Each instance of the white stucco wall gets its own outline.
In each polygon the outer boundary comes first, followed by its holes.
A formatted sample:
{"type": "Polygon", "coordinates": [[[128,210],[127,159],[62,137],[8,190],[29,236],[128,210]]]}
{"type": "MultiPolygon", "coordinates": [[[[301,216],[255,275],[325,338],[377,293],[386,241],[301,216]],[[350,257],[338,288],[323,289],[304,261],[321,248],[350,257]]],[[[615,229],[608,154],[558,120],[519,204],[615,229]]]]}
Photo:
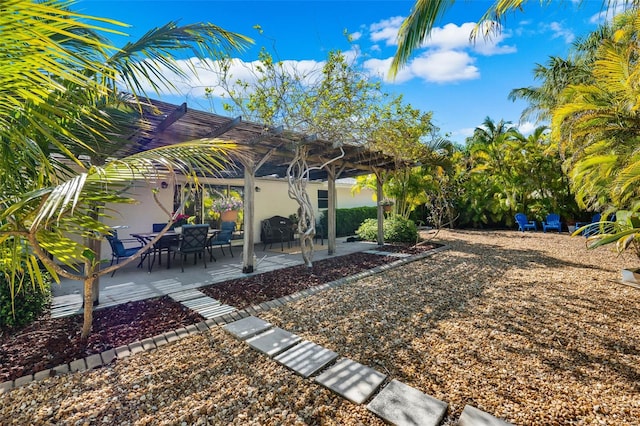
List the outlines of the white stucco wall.
{"type": "MultiPolygon", "coordinates": [[[[153,194],[151,188],[141,182],[134,184],[134,192],[131,197],[136,199],[138,203],[132,204],[111,204],[106,212],[110,217],[104,219],[104,223],[113,226],[124,226],[127,228],[118,229],[118,234],[120,238],[130,238],[130,233],[145,232],[152,232],[152,223],[166,223],[168,220],[167,214],[160,209],[153,199],[153,194]]],[[[173,189],[170,185],[168,188],[158,188],[158,198],[170,214],[173,206],[173,189]]],[[[108,241],[104,240],[102,247],[103,259],[110,259],[111,251],[108,241]]]]}
{"type": "MultiPolygon", "coordinates": [[[[260,188],[260,192],[255,193],[255,212],[254,229],[255,241],[259,241],[261,220],[277,215],[287,217],[292,214],[297,212],[298,206],[296,201],[289,198],[287,182],[282,180],[274,179],[256,179],[256,186],[260,188]]],[[[375,206],[376,204],[373,198],[373,191],[366,189],[355,195],[351,193],[352,181],[336,181],[337,203],[337,208],[348,208],[366,206],[375,206]]],[[[307,186],[307,190],[310,196],[312,204],[317,207],[315,213],[318,219],[322,212],[317,208],[318,204],[318,190],[328,190],[327,182],[309,182],[307,186]]]]}

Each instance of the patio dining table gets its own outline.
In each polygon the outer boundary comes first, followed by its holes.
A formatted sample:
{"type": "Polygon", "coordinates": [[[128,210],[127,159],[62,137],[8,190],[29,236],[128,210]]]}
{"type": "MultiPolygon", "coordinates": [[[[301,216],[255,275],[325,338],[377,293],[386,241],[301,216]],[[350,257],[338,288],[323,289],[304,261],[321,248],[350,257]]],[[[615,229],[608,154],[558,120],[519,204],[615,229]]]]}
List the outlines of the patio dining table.
{"type": "MultiPolygon", "coordinates": [[[[161,250],[169,247],[171,243],[179,241],[181,234],[172,230],[170,230],[163,234],[161,238],[154,244],[153,251],[153,260],[149,260],[149,271],[150,273],[155,262],[156,252],[158,257],[158,264],[161,265],[161,250]]],[[[140,241],[144,245],[145,245],[158,236],[161,232],[145,232],[141,233],[131,233],[130,235],[140,241]]],[[[210,228],[208,232],[208,239],[211,239],[221,230],[213,228],[210,228]]],[[[167,268],[170,268],[170,251],[167,249],[167,268]]]]}

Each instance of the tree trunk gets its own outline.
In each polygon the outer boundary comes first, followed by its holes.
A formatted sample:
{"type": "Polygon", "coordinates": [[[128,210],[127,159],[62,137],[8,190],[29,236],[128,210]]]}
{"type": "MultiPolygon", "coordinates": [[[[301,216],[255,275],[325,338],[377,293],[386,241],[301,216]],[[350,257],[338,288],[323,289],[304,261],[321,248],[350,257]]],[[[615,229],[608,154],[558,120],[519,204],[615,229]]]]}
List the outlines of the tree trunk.
{"type": "Polygon", "coordinates": [[[288,180],[288,193],[289,197],[297,201],[299,206],[298,212],[299,216],[298,227],[303,261],[308,268],[312,268],[312,261],[314,248],[313,239],[315,235],[315,219],[313,206],[306,190],[309,168],[307,161],[307,151],[305,147],[298,145],[296,147],[295,156],[289,165],[287,172],[288,180]]]}
{"type": "Polygon", "coordinates": [[[88,259],[85,263],[84,295],[84,313],[81,337],[83,339],[87,339],[91,332],[93,316],[93,310],[94,306],[93,301],[93,288],[96,281],[97,281],[98,275],[95,269],[99,266],[93,266],[91,262],[88,259]]]}
{"type": "Polygon", "coordinates": [[[328,249],[328,254],[331,255],[335,254],[336,250],[336,207],[337,203],[336,196],[336,165],[330,165],[326,167],[328,180],[327,182],[328,186],[328,229],[327,239],[328,249]]]}
{"type": "Polygon", "coordinates": [[[380,178],[376,172],[377,192],[378,205],[377,214],[378,229],[377,236],[377,242],[380,246],[384,245],[384,227],[383,229],[384,221],[384,215],[383,206],[379,205],[379,201],[383,199],[383,193],[382,182],[380,178]]]}
{"type": "Polygon", "coordinates": [[[254,239],[253,224],[255,208],[255,166],[252,161],[246,160],[243,164],[245,168],[244,177],[244,204],[243,227],[244,231],[243,242],[243,264],[242,273],[253,273],[256,266],[254,263],[254,239]]]}

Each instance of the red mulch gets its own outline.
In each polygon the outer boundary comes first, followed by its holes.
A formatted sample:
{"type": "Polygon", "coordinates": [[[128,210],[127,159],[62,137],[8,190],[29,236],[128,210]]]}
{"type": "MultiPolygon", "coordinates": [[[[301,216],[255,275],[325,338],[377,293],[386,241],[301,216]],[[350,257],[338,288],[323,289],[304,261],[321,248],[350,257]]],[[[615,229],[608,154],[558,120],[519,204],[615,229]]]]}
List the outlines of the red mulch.
{"type": "Polygon", "coordinates": [[[301,265],[268,272],[245,278],[239,278],[201,288],[200,291],[217,300],[240,309],[255,305],[301,291],[308,288],[355,274],[398,259],[367,253],[355,253],[347,256],[336,257],[314,262],[312,268],[301,265]]]}
{"type": "MultiPolygon", "coordinates": [[[[20,330],[0,331],[0,383],[44,370],[85,357],[202,321],[204,317],[165,296],[159,298],[133,302],[94,311],[93,332],[85,343],[80,338],[82,315],[53,319],[46,314],[32,324],[20,330]]],[[[200,288],[202,292],[222,302],[240,309],[278,298],[321,284],[358,273],[395,260],[395,258],[364,253],[355,253],[314,262],[312,269],[302,265],[228,281],[206,287],[200,288]]],[[[432,250],[437,245],[427,244],[413,248],[402,246],[383,246],[385,251],[416,253],[432,250]]]]}
{"type": "Polygon", "coordinates": [[[27,327],[12,333],[1,333],[2,341],[0,345],[0,383],[60,365],[78,359],[139,340],[202,321],[203,319],[200,315],[165,296],[159,298],[133,302],[94,311],[93,331],[85,343],[80,338],[83,316],[79,315],[52,319],[48,313],[27,327]]]}

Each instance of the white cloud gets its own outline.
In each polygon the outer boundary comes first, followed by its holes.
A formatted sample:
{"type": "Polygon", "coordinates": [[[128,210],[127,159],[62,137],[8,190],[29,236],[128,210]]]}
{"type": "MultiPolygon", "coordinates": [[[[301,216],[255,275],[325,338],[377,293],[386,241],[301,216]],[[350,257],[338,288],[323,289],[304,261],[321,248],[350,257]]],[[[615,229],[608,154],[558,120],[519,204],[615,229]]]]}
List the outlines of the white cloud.
{"type": "Polygon", "coordinates": [[[570,29],[564,28],[562,24],[554,21],[550,23],[548,27],[552,34],[552,38],[563,38],[567,44],[572,43],[575,39],[575,34],[570,29]]]}
{"type": "Polygon", "coordinates": [[[360,32],[356,32],[349,34],[349,37],[350,41],[357,41],[362,37],[362,33],[360,32]]]}
{"type": "Polygon", "coordinates": [[[470,36],[475,24],[471,23],[466,23],[459,26],[450,22],[443,27],[435,27],[430,34],[421,47],[428,47],[446,50],[456,49],[471,48],[472,44],[470,40],[470,36]]]}
{"type": "Polygon", "coordinates": [[[518,129],[523,135],[528,136],[533,133],[533,131],[539,126],[534,123],[528,121],[518,125],[518,129]]]}
{"type": "Polygon", "coordinates": [[[412,60],[404,67],[400,69],[394,80],[388,79],[388,74],[392,60],[392,58],[382,59],[370,59],[363,62],[363,66],[367,71],[371,75],[382,79],[388,83],[400,84],[414,78],[418,78],[427,82],[438,83],[445,83],[476,79],[481,76],[477,67],[473,65],[474,60],[471,56],[464,52],[454,51],[436,51],[434,52],[428,52],[412,60]]]}
{"type": "MultiPolygon", "coordinates": [[[[221,85],[221,74],[218,61],[209,60],[201,61],[196,59],[177,61],[178,66],[186,74],[186,78],[178,75],[160,63],[156,63],[154,67],[175,86],[174,90],[161,87],[159,95],[180,95],[198,98],[205,98],[206,89],[211,89],[214,96],[221,97],[227,92],[221,85]]],[[[230,89],[242,92],[246,91],[234,83],[239,80],[249,83],[249,91],[258,78],[257,67],[260,61],[246,62],[239,59],[232,59],[228,73],[230,89]]],[[[290,73],[306,77],[308,84],[320,77],[319,71],[325,62],[312,60],[288,61],[282,61],[283,69],[290,73]]],[[[145,83],[144,88],[150,96],[156,94],[153,88],[145,83]]]]}
{"type": "Polygon", "coordinates": [[[413,60],[410,65],[411,72],[416,76],[426,81],[440,83],[477,79],[480,75],[478,68],[473,65],[474,59],[466,53],[457,51],[441,51],[439,52],[428,53],[413,60]]]}
{"type": "MultiPolygon", "coordinates": [[[[490,55],[514,53],[517,49],[513,46],[503,44],[506,39],[511,37],[511,33],[505,32],[492,33],[490,37],[483,37],[481,33],[474,41],[470,39],[471,34],[475,27],[475,23],[469,22],[461,25],[450,23],[443,26],[434,28],[427,40],[422,44],[416,53],[422,52],[409,61],[399,72],[393,81],[388,80],[388,71],[392,59],[371,59],[364,62],[364,66],[370,74],[381,78],[387,82],[399,84],[415,78],[421,79],[428,82],[445,83],[476,79],[480,77],[480,70],[474,65],[475,59],[473,55],[490,55]]],[[[369,28],[371,34],[370,39],[376,42],[386,42],[387,46],[395,44],[397,32],[404,18],[400,17],[394,17],[372,24],[369,28]]],[[[376,44],[370,51],[381,51],[380,47],[376,44]]]]}
{"type": "Polygon", "coordinates": [[[400,16],[397,16],[372,24],[369,28],[371,34],[369,39],[375,43],[383,41],[388,46],[393,46],[397,45],[397,35],[401,25],[405,18],[400,16]]]}
{"type": "Polygon", "coordinates": [[[457,136],[466,138],[469,137],[473,136],[475,129],[476,128],[461,128],[463,129],[459,129],[452,132],[452,136],[457,136]]]}
{"type": "Polygon", "coordinates": [[[389,80],[388,75],[392,60],[392,58],[388,58],[386,59],[369,59],[363,62],[364,69],[372,76],[382,79],[386,82],[399,84],[409,80],[414,77],[410,67],[405,67],[399,70],[395,80],[389,80]]]}
{"type": "Polygon", "coordinates": [[[512,35],[508,32],[493,32],[485,37],[481,31],[473,41],[470,37],[476,25],[475,23],[468,22],[460,26],[451,23],[444,26],[434,28],[429,38],[425,42],[422,46],[445,50],[464,49],[470,49],[480,54],[488,56],[498,54],[504,54],[516,52],[515,46],[501,45],[501,43],[512,35]]]}
{"type": "Polygon", "coordinates": [[[493,34],[489,37],[484,37],[480,34],[474,41],[473,50],[476,52],[485,56],[489,56],[501,54],[508,54],[517,52],[517,48],[512,45],[500,45],[507,38],[511,37],[511,32],[501,32],[497,34],[493,34]]]}
{"type": "MultiPolygon", "coordinates": [[[[492,33],[490,37],[483,37],[481,33],[474,41],[470,39],[471,34],[476,24],[472,22],[468,22],[459,26],[452,23],[447,24],[442,27],[435,27],[420,48],[438,49],[441,50],[460,50],[469,49],[483,55],[490,55],[512,53],[516,51],[516,47],[500,44],[506,39],[510,37],[510,33],[504,32],[492,33]]],[[[388,46],[393,46],[397,45],[397,37],[398,31],[404,19],[403,17],[394,17],[389,19],[381,21],[371,25],[369,29],[371,33],[370,40],[376,42],[383,42],[388,46]]]]}
{"type": "Polygon", "coordinates": [[[594,15],[590,18],[589,22],[593,24],[603,24],[606,22],[610,22],[616,15],[625,11],[629,6],[624,2],[616,2],[611,6],[594,15]]]}

